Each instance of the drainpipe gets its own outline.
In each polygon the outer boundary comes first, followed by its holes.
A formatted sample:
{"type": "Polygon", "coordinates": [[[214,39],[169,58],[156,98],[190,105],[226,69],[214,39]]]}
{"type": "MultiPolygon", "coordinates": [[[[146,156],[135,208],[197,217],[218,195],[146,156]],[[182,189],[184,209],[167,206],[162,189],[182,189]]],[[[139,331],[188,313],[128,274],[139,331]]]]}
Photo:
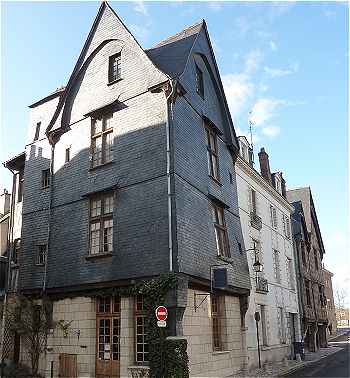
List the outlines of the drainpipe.
{"type": "Polygon", "coordinates": [[[15,200],[15,191],[16,175],[14,171],[7,167],[4,167],[9,169],[13,175],[12,190],[11,202],[10,213],[10,219],[8,232],[7,239],[8,261],[7,274],[7,281],[5,289],[4,304],[3,309],[1,329],[1,338],[0,361],[0,376],[3,377],[4,359],[4,354],[3,356],[4,351],[5,331],[6,317],[8,298],[8,293],[10,285],[11,264],[12,258],[12,253],[13,231],[14,214],[15,200]]]}
{"type": "Polygon", "coordinates": [[[172,272],[173,270],[173,251],[172,228],[172,199],[173,195],[171,185],[171,152],[170,131],[171,123],[173,119],[173,100],[176,89],[176,82],[170,79],[169,82],[171,89],[168,95],[166,95],[167,108],[166,125],[166,143],[167,165],[166,171],[167,177],[168,213],[168,233],[169,255],[169,271],[172,272]]]}
{"type": "Polygon", "coordinates": [[[51,139],[49,135],[48,138],[51,145],[51,149],[50,172],[50,185],[49,194],[48,217],[47,240],[46,246],[47,244],[46,253],[44,270],[44,274],[42,290],[42,295],[45,295],[47,279],[48,258],[49,252],[50,237],[51,229],[52,201],[54,186],[54,161],[55,145],[57,141],[56,139],[55,141],[55,136],[53,135],[51,139]]]}

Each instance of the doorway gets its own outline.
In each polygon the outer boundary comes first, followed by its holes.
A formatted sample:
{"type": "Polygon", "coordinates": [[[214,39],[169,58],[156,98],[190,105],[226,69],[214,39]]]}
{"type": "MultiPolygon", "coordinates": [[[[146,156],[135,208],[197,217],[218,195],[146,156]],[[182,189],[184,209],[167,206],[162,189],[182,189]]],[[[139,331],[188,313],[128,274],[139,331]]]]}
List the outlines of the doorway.
{"type": "Polygon", "coordinates": [[[114,297],[106,297],[98,298],[97,302],[96,331],[96,378],[120,378],[120,299],[119,295],[114,297]]]}

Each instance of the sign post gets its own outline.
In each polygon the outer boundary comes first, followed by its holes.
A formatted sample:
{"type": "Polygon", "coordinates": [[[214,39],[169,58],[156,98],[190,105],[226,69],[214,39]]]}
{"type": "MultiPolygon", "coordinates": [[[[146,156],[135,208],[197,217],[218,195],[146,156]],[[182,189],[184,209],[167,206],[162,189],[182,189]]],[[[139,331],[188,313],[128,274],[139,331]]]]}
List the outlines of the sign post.
{"type": "Polygon", "coordinates": [[[155,313],[157,320],[157,326],[160,327],[166,327],[166,320],[168,316],[168,312],[166,307],[162,306],[158,306],[155,311],[155,313]]]}
{"type": "Polygon", "coordinates": [[[259,332],[259,328],[258,324],[260,320],[260,314],[259,312],[255,312],[254,317],[256,322],[257,338],[257,344],[258,354],[259,364],[259,368],[261,368],[261,364],[260,349],[259,332]]]}

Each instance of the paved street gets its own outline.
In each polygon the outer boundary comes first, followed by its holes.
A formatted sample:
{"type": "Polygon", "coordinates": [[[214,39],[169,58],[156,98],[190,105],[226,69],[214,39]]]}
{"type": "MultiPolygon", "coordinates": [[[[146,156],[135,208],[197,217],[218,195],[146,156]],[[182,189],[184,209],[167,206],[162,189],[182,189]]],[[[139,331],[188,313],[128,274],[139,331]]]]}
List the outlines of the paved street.
{"type": "Polygon", "coordinates": [[[329,377],[333,378],[344,377],[350,377],[350,366],[349,368],[350,361],[349,357],[350,351],[349,347],[350,339],[350,332],[349,334],[340,336],[336,339],[329,343],[331,345],[344,348],[342,350],[328,357],[324,358],[317,362],[309,364],[310,365],[291,374],[287,377],[296,377],[300,378],[307,377],[329,377]]]}

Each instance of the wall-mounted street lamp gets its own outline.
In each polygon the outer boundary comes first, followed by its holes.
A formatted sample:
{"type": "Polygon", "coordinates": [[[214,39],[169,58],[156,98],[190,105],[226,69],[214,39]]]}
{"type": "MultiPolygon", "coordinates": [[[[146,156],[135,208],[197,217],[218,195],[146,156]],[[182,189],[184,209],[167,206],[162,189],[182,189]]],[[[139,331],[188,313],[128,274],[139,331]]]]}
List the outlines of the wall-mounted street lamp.
{"type": "Polygon", "coordinates": [[[263,266],[259,260],[258,255],[258,251],[256,249],[256,245],[254,241],[254,247],[249,249],[245,250],[245,252],[254,251],[255,259],[253,266],[253,269],[255,273],[259,273],[262,272],[263,268],[263,266]]]}

